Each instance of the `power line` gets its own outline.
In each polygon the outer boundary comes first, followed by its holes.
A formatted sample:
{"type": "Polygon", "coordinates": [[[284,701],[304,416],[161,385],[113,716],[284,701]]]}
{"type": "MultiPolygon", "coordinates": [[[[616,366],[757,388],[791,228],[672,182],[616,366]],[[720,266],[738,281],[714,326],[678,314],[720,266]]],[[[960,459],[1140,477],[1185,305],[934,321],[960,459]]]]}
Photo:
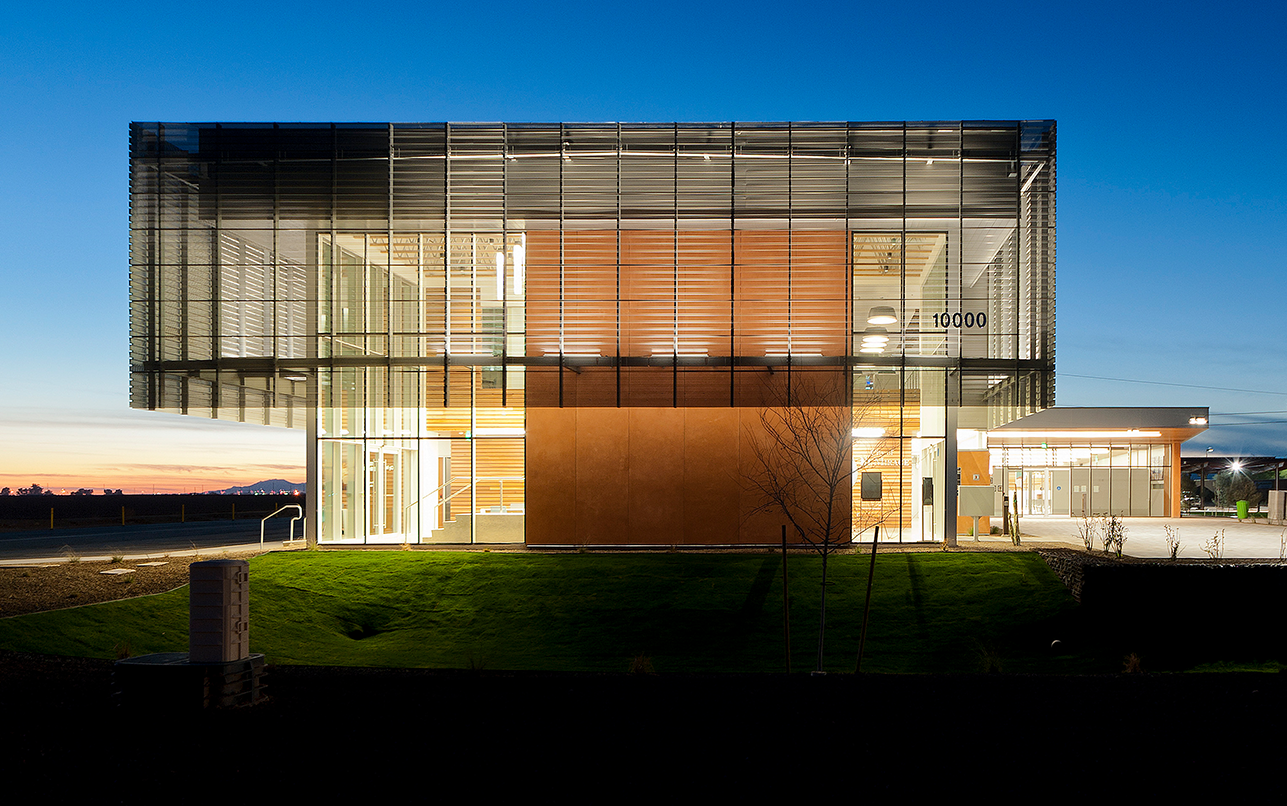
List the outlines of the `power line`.
{"type": "Polygon", "coordinates": [[[1233,412],[1210,412],[1210,416],[1243,416],[1267,414],[1287,414],[1287,410],[1269,410],[1265,411],[1233,412]]]}
{"type": "Polygon", "coordinates": [[[1058,372],[1055,377],[1071,377],[1152,385],[1157,385],[1198,389],[1213,391],[1226,391],[1256,394],[1287,395],[1287,391],[1279,391],[1257,390],[1178,383],[1118,378],[1070,373],[1064,372],[1058,372]]]}
{"type": "Polygon", "coordinates": [[[1269,420],[1265,421],[1256,421],[1225,423],[1215,423],[1209,424],[1208,428],[1227,427],[1248,425],[1271,424],[1283,424],[1287,423],[1287,420],[1269,420]]]}

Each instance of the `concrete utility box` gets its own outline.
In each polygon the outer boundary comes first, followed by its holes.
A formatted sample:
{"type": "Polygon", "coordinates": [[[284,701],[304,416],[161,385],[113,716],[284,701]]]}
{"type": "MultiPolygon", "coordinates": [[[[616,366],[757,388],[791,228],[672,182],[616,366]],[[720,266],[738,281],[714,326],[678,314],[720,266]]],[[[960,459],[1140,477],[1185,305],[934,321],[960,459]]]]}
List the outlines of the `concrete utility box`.
{"type": "Polygon", "coordinates": [[[989,517],[995,515],[995,498],[994,491],[991,485],[963,485],[959,488],[958,501],[959,515],[971,517],[989,517]]]}
{"type": "Polygon", "coordinates": [[[1287,517],[1287,490],[1271,490],[1269,493],[1269,521],[1280,526],[1287,517]]]}
{"type": "Polygon", "coordinates": [[[242,560],[214,560],[194,563],[190,567],[190,633],[189,658],[191,663],[224,663],[246,659],[250,656],[248,639],[249,603],[248,563],[242,560]]]}

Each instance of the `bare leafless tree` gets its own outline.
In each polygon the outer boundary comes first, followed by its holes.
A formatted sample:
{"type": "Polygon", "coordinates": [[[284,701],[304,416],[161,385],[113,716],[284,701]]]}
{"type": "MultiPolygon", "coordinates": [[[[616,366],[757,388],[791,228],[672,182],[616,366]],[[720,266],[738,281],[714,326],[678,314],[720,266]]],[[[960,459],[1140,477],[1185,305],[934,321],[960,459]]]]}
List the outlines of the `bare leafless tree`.
{"type": "Polygon", "coordinates": [[[863,428],[877,418],[880,399],[874,395],[855,400],[846,377],[838,373],[797,373],[790,384],[778,384],[759,414],[759,429],[747,429],[752,459],[744,474],[744,485],[759,501],[750,514],[775,513],[784,516],[792,531],[822,557],[822,576],[816,669],[821,672],[826,622],[826,592],[829,555],[851,543],[855,534],[881,521],[897,508],[897,502],[865,502],[866,506],[856,506],[854,484],[865,469],[890,465],[890,454],[897,454],[897,440],[878,436],[879,427],[863,428]]]}

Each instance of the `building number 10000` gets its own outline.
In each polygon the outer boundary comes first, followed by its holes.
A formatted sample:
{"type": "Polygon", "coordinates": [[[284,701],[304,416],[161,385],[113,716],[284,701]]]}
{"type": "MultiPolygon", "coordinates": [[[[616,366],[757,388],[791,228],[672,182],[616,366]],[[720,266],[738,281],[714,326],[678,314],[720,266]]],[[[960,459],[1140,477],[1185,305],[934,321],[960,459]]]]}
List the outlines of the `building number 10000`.
{"type": "Polygon", "coordinates": [[[965,313],[957,312],[955,313],[937,313],[933,315],[934,327],[947,328],[986,328],[987,316],[985,312],[969,312],[965,313]]]}

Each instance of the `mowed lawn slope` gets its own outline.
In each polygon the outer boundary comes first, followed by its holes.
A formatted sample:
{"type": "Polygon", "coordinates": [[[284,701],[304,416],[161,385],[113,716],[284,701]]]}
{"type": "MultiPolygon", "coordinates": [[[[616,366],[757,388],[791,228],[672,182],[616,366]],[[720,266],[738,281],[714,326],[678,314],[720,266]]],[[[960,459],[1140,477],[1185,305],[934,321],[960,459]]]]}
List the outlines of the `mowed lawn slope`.
{"type": "MultiPolygon", "coordinates": [[[[781,557],[776,554],[533,554],[336,551],[268,554],[251,560],[251,647],[274,663],[483,669],[622,672],[644,658],[658,674],[685,672],[772,672],[785,670],[781,557]]],[[[1052,655],[1049,646],[1075,615],[1076,605],[1058,579],[1035,553],[909,553],[878,556],[864,672],[1098,671],[1088,658],[1052,655]]],[[[187,588],[163,595],[0,620],[0,647],[11,650],[102,657],[187,649],[187,588]]],[[[852,672],[858,647],[870,557],[851,555],[830,558],[825,669],[852,672]]],[[[790,557],[792,671],[814,668],[821,564],[816,556],[790,557]]]]}

